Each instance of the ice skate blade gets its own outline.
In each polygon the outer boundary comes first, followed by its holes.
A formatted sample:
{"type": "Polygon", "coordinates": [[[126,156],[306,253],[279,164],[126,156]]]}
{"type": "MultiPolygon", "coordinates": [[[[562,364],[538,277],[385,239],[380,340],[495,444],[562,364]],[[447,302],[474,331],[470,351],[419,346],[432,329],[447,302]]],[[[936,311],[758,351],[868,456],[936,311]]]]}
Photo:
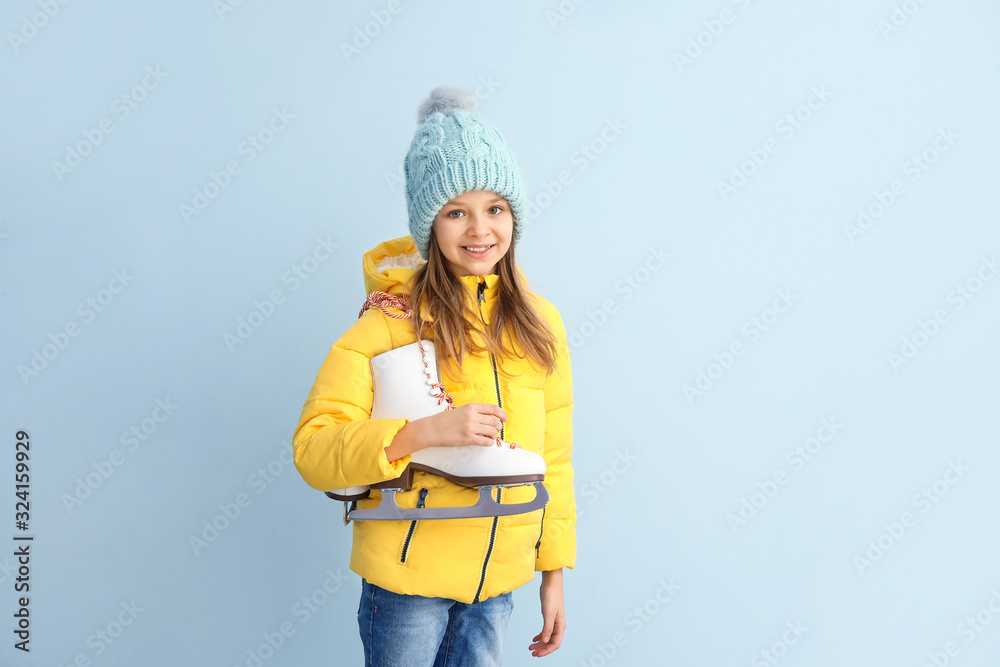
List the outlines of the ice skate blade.
{"type": "Polygon", "coordinates": [[[384,489],[382,499],[377,507],[370,509],[356,509],[347,513],[348,521],[377,520],[413,520],[475,518],[512,515],[530,512],[543,508],[549,499],[549,495],[542,482],[535,482],[536,497],[532,500],[524,503],[508,504],[500,504],[492,497],[492,486],[479,486],[479,498],[474,505],[462,507],[417,508],[407,509],[399,507],[395,500],[396,489],[384,489]]]}

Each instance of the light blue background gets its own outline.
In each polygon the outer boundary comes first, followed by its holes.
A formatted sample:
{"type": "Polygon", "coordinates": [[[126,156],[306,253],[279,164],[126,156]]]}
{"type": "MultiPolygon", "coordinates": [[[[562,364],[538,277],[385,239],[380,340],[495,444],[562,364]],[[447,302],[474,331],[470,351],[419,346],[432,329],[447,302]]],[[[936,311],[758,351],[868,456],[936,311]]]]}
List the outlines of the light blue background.
{"type": "MultiPolygon", "coordinates": [[[[764,648],[782,654],[779,665],[923,665],[954,641],[959,667],[996,665],[1000,650],[1000,578],[997,531],[1000,286],[984,262],[999,251],[997,199],[1000,7],[990,2],[586,2],[554,24],[552,2],[407,2],[324,3],[247,1],[220,16],[212,2],[66,4],[22,45],[10,42],[42,4],[15,0],[0,13],[4,44],[0,51],[0,308],[2,312],[0,515],[13,537],[14,432],[31,432],[31,654],[13,650],[13,556],[0,556],[0,664],[65,665],[82,655],[94,665],[239,665],[286,621],[295,631],[264,665],[359,665],[363,660],[355,617],[361,580],[348,570],[350,531],[339,521],[341,509],[276,460],[289,443],[307,392],[331,344],[355,319],[362,300],[361,253],[406,231],[401,169],[420,100],[439,83],[479,90],[479,110],[500,128],[519,161],[530,198],[539,206],[517,254],[535,289],[556,304],[573,336],[579,561],[564,577],[569,633],[547,665],[765,665],[764,648]],[[232,159],[242,168],[201,213],[186,222],[178,210],[232,159]],[[245,342],[230,350],[223,338],[276,288],[285,298],[245,342]],[[196,556],[189,540],[242,492],[252,503],[196,556]],[[58,177],[52,166],[106,118],[114,128],[74,171],[58,177]],[[844,229],[896,179],[906,189],[853,243],[844,229]],[[83,503],[68,510],[63,498],[118,449],[124,460],[83,503]],[[154,415],[157,398],[180,406],[133,452],[120,435],[154,415]],[[824,418],[843,426],[797,471],[785,454],[817,434],[824,418]],[[240,143],[267,126],[275,108],[295,116],[252,161],[240,143]],[[35,377],[18,372],[72,320],[80,329],[35,377]],[[318,237],[338,246],[297,289],[283,277],[316,249],[318,237]],[[98,656],[93,637],[134,600],[140,615],[98,656]],[[131,281],[89,322],[77,304],[96,297],[123,267],[131,281]],[[157,67],[166,75],[124,119],[113,104],[157,67]],[[728,198],[717,187],[756,150],[768,159],[728,198]],[[305,620],[295,605],[321,588],[330,570],[346,582],[305,620]],[[931,506],[912,498],[943,478],[951,461],[969,468],[931,506]],[[755,340],[748,334],[781,290],[793,300],[755,340]],[[880,538],[892,548],[868,568],[855,563],[880,538]],[[702,370],[716,379],[693,400],[682,391],[702,370]],[[366,27],[376,36],[350,58],[341,49],[366,27]],[[771,498],[751,496],[778,472],[789,475],[771,498]],[[760,505],[745,525],[730,527],[743,499],[760,505]],[[897,540],[885,532],[906,511],[916,520],[897,540]],[[915,356],[894,369],[905,337],[922,344],[915,356]],[[726,368],[710,366],[734,342],[744,347],[726,368]],[[947,318],[930,338],[918,333],[940,308],[947,318]],[[807,628],[792,646],[784,646],[786,622],[807,628]],[[803,121],[790,137],[776,125],[795,112],[803,121]],[[656,271],[645,268],[654,247],[671,255],[656,271]],[[279,474],[263,485],[252,475],[270,463],[279,474]],[[906,163],[925,152],[934,162],[916,173],[906,163]],[[563,170],[568,182],[556,196],[544,196],[563,170]],[[977,290],[959,309],[954,289],[977,290]],[[981,632],[959,625],[980,611],[981,632]],[[879,29],[906,6],[897,30],[879,29]],[[666,603],[661,581],[680,587],[666,603]]],[[[505,665],[533,664],[526,647],[541,627],[536,581],[516,591],[505,665]]]]}

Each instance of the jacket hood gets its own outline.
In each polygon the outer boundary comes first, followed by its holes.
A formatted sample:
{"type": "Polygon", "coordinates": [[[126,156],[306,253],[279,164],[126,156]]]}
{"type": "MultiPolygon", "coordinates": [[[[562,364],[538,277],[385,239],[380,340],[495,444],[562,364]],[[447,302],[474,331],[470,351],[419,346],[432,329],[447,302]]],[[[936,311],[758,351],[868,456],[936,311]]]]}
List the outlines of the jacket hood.
{"type": "Polygon", "coordinates": [[[363,276],[366,295],[374,291],[380,291],[392,294],[406,294],[405,284],[415,270],[426,263],[421,257],[411,236],[408,235],[384,242],[363,254],[363,276]]]}
{"type": "MultiPolygon", "coordinates": [[[[366,295],[374,291],[380,291],[392,294],[408,294],[406,283],[412,275],[414,271],[427,263],[421,257],[412,236],[408,235],[383,242],[363,255],[363,276],[366,295]]],[[[459,276],[459,280],[475,295],[480,283],[485,282],[486,286],[484,293],[485,301],[491,306],[496,297],[499,274],[490,274],[483,276],[459,276]]],[[[517,271],[523,285],[527,290],[527,280],[519,265],[517,271]]]]}

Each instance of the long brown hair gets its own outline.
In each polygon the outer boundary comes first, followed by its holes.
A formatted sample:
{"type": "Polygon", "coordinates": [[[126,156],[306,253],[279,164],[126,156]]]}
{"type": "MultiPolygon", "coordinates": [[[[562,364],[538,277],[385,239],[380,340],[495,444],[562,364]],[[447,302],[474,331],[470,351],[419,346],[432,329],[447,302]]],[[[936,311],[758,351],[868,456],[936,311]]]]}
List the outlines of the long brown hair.
{"type": "Polygon", "coordinates": [[[451,363],[458,377],[465,378],[460,366],[465,353],[493,352],[499,366],[504,357],[528,358],[529,364],[550,373],[556,370],[557,341],[551,330],[529,299],[529,294],[516,269],[513,242],[496,266],[498,295],[488,327],[484,332],[477,305],[466,288],[448,268],[432,227],[427,262],[418,268],[407,282],[414,331],[421,339],[430,338],[435,342],[435,353],[441,363],[451,363]],[[484,342],[485,346],[478,343],[476,337],[484,342]]]}

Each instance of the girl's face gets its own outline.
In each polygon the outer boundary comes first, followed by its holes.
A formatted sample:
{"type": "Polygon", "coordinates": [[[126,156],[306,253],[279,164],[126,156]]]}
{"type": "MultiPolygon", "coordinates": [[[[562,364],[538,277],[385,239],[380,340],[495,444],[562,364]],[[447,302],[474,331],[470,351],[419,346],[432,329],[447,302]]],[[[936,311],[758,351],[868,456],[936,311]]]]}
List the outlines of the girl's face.
{"type": "Polygon", "coordinates": [[[433,222],[435,237],[447,265],[452,272],[460,276],[481,276],[493,273],[497,264],[509,248],[513,232],[513,217],[507,199],[493,192],[478,190],[464,193],[448,202],[439,212],[433,222]]]}

